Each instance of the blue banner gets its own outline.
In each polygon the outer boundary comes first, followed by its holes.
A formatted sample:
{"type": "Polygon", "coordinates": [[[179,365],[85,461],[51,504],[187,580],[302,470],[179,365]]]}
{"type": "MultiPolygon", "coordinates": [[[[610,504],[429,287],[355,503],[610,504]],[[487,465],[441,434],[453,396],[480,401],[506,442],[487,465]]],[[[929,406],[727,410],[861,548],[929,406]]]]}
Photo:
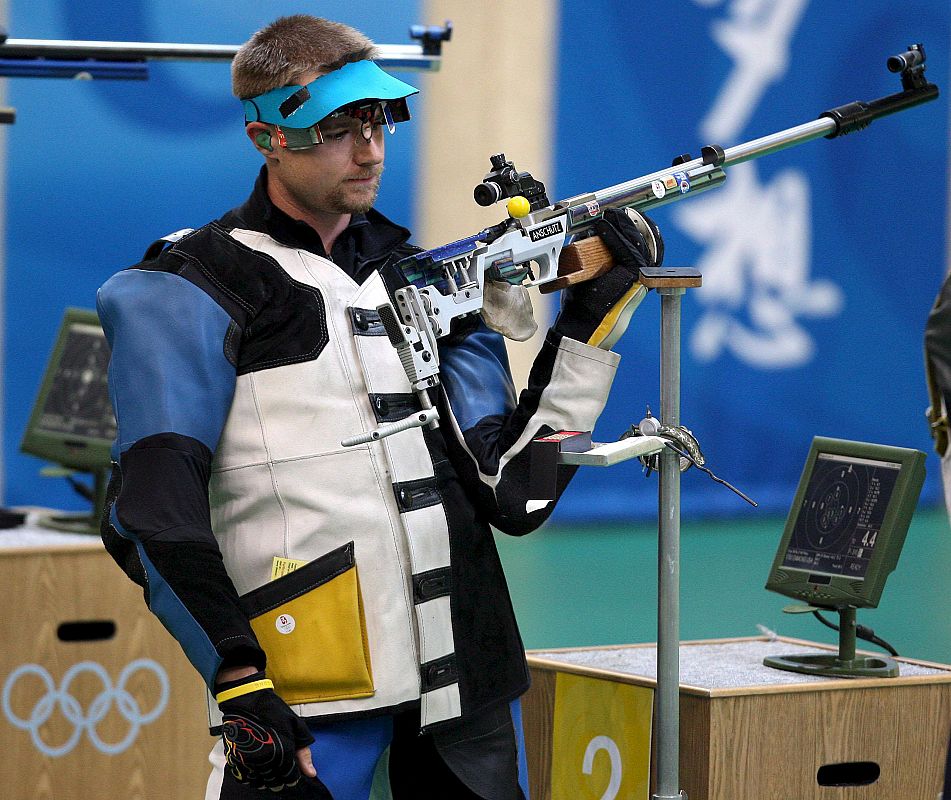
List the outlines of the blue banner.
{"type": "MultiPolygon", "coordinates": [[[[683,300],[682,421],[697,436],[711,468],[773,511],[786,512],[811,438],[816,434],[931,449],[922,413],[926,403],[920,343],[925,319],[947,265],[949,110],[942,99],[876,122],[869,129],[833,141],[819,140],[729,169],[725,186],[656,211],[667,245],[666,264],[700,267],[705,283],[683,300]]],[[[112,273],[137,260],[152,237],[201,224],[244,199],[260,162],[244,135],[225,64],[154,64],[147,82],[9,79],[6,101],[17,109],[18,123],[7,130],[7,164],[4,435],[5,503],[78,507],[64,482],[39,479],[40,462],[17,451],[64,306],[93,306],[95,289],[112,273]]],[[[910,9],[880,0],[845,5],[803,0],[691,0],[638,4],[595,0],[560,6],[553,176],[541,176],[555,198],[604,187],[665,167],[677,155],[713,142],[726,147],[808,121],[830,107],[898,92],[898,77],[885,71],[885,58],[920,40],[928,52],[927,76],[948,92],[950,10],[945,0],[927,0],[910,9]]],[[[299,3],[129,1],[118,14],[113,1],[13,0],[8,31],[12,37],[237,44],[279,14],[300,12],[299,3]]],[[[619,346],[623,360],[611,400],[595,434],[600,441],[616,438],[650,408],[659,414],[659,299],[650,295],[619,346]]],[[[656,508],[656,477],[644,481],[635,463],[604,470],[583,469],[557,513],[563,520],[653,516],[656,508]]],[[[380,208],[412,229],[418,125],[408,125],[389,141],[380,208]]],[[[422,21],[418,2],[323,3],[318,12],[355,25],[379,42],[407,42],[407,25],[422,21]]],[[[686,513],[743,514],[748,506],[696,470],[683,477],[686,513]]],[[[931,457],[924,501],[938,500],[937,461],[931,457]]]]}
{"type": "MultiPolygon", "coordinates": [[[[927,401],[921,357],[924,323],[947,266],[949,112],[943,99],[875,122],[867,130],[829,141],[821,139],[729,169],[725,186],[655,211],[666,242],[666,265],[699,267],[704,287],[688,291],[683,300],[681,422],[696,435],[712,470],[741,488],[769,511],[787,512],[813,435],[820,435],[932,450],[923,414],[927,401]]],[[[886,58],[922,41],[927,53],[927,78],[949,92],[949,3],[933,0],[909,5],[876,0],[845,4],[803,0],[702,0],[639,4],[595,0],[562,6],[556,147],[558,198],[611,185],[667,167],[675,156],[712,143],[727,147],[814,120],[821,112],[857,99],[867,101],[901,91],[900,79],[886,70],[886,58]]],[[[659,298],[650,295],[618,348],[623,356],[619,377],[595,438],[606,442],[643,417],[647,405],[659,414],[659,298]]],[[[582,472],[557,512],[562,520],[654,515],[656,511],[656,478],[645,482],[631,465],[582,472]]],[[[694,469],[682,481],[684,511],[690,515],[746,513],[750,507],[694,469]]],[[[939,499],[938,461],[932,454],[922,503],[939,499]]]]}

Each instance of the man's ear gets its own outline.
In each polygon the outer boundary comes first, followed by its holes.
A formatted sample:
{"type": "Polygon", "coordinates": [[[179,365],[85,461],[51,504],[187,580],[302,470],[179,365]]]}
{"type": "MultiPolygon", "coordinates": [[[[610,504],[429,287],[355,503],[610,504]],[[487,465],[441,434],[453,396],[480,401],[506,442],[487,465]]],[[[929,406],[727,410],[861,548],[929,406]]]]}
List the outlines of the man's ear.
{"type": "Polygon", "coordinates": [[[272,141],[272,132],[268,126],[259,122],[252,122],[246,124],[246,133],[258,150],[266,157],[274,151],[274,147],[272,141]]]}

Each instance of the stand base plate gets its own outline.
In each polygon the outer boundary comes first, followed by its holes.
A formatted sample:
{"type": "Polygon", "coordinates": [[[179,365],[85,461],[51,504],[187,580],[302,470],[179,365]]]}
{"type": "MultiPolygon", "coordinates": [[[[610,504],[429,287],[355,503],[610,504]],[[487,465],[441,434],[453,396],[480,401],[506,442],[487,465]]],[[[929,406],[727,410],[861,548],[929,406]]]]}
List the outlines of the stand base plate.
{"type": "Polygon", "coordinates": [[[57,513],[59,514],[42,514],[36,520],[36,524],[41,527],[64,532],[93,535],[100,535],[99,519],[92,515],[79,513],[73,514],[57,513]]]}
{"type": "Polygon", "coordinates": [[[857,657],[851,660],[844,660],[835,655],[802,654],[798,655],[766,657],[763,662],[768,667],[805,674],[839,677],[872,677],[876,678],[895,677],[899,675],[898,663],[889,658],[867,657],[857,657]]]}

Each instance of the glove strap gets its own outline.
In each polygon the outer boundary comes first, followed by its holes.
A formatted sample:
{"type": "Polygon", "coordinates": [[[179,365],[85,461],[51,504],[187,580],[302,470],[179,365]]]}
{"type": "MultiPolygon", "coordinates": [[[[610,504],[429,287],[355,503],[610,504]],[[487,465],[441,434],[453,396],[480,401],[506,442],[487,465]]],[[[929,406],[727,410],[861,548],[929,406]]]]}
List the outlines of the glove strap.
{"type": "Polygon", "coordinates": [[[263,679],[250,682],[221,692],[216,695],[216,702],[219,704],[237,697],[257,691],[267,689],[273,689],[273,682],[268,679],[263,679]]]}

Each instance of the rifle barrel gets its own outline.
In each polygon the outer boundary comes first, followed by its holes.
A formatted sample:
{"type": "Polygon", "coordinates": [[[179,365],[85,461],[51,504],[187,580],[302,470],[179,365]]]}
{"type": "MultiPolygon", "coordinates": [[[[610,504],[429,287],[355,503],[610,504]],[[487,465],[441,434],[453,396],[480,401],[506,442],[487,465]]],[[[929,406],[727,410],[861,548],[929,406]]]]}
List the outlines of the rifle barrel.
{"type": "Polygon", "coordinates": [[[855,102],[828,111],[817,119],[725,149],[721,163],[712,165],[701,157],[584,195],[580,195],[558,202],[555,209],[571,209],[572,223],[580,223],[584,215],[577,207],[598,206],[602,208],[633,204],[646,207],[662,204],[648,199],[652,183],[678,172],[691,173],[708,165],[723,168],[767,155],[819,138],[833,138],[865,127],[873,120],[934,99],[938,96],[938,89],[933,83],[865,103],[855,102]],[[635,202],[640,199],[646,202],[635,202]]]}
{"type": "MultiPolygon", "coordinates": [[[[730,147],[724,150],[723,167],[754,159],[818,138],[824,137],[836,130],[836,122],[828,117],[816,120],[730,147]]],[[[649,188],[653,181],[670,176],[677,172],[688,173],[704,166],[703,158],[696,158],[687,162],[673,166],[609,187],[594,192],[587,196],[571,198],[558,204],[573,206],[592,200],[601,203],[607,203],[622,195],[633,194],[649,188]]]]}

